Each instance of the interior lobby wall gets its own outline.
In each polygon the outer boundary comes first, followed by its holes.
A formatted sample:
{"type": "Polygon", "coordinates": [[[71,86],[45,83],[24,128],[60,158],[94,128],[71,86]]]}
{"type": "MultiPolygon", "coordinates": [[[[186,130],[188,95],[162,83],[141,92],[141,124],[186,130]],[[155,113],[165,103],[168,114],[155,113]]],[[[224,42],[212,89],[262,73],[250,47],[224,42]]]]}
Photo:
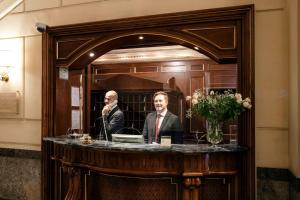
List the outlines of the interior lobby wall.
{"type": "Polygon", "coordinates": [[[300,32],[300,14],[299,16],[300,9],[300,5],[299,1],[295,0],[289,0],[287,7],[289,11],[288,13],[289,33],[289,57],[288,55],[289,63],[289,89],[290,91],[289,108],[289,166],[290,170],[298,177],[300,177],[300,136],[299,131],[300,117],[299,119],[300,113],[299,97],[300,91],[300,85],[299,81],[300,73],[299,69],[300,65],[300,40],[299,36],[300,32]]]}
{"type": "Polygon", "coordinates": [[[31,148],[35,148],[40,142],[40,134],[41,118],[40,114],[41,88],[41,37],[35,28],[35,22],[41,22],[51,26],[88,22],[156,14],[168,13],[192,10],[196,10],[250,4],[255,4],[255,31],[256,61],[255,65],[256,69],[256,158],[257,166],[288,168],[289,163],[288,148],[288,69],[284,66],[288,65],[287,13],[285,0],[262,0],[258,1],[252,0],[242,1],[240,0],[206,1],[189,0],[185,1],[177,0],[167,0],[156,4],[148,1],[130,0],[117,0],[99,1],[77,0],[57,0],[53,1],[41,0],[26,0],[21,5],[16,8],[14,12],[4,18],[0,22],[0,38],[9,38],[20,37],[24,38],[24,79],[23,84],[25,96],[23,100],[25,104],[24,113],[24,118],[10,119],[10,123],[6,123],[6,119],[1,119],[0,123],[7,124],[1,136],[0,141],[15,143],[19,143],[21,139],[18,133],[23,132],[26,136],[26,143],[31,144],[31,148]],[[17,128],[15,127],[20,121],[27,126],[32,128],[24,130],[21,125],[17,128]],[[32,106],[31,102],[35,102],[32,106]],[[276,155],[276,157],[270,155],[276,155]]]}
{"type": "MultiPolygon", "coordinates": [[[[14,117],[8,117],[0,114],[0,148],[9,148],[35,150],[40,150],[41,138],[41,119],[42,47],[41,34],[36,31],[35,23],[40,22],[53,26],[141,16],[196,10],[251,4],[255,4],[255,85],[256,97],[255,101],[256,123],[256,167],[290,169],[299,179],[300,175],[300,142],[299,125],[300,119],[299,115],[300,111],[298,103],[300,89],[299,84],[299,4],[298,0],[221,0],[217,1],[205,0],[166,0],[155,3],[145,0],[25,0],[14,11],[0,21],[0,41],[6,39],[22,39],[21,57],[22,61],[20,69],[21,76],[19,80],[11,79],[9,83],[1,83],[0,91],[16,91],[11,85],[16,85],[21,92],[20,105],[20,114],[14,117]]],[[[36,198],[24,193],[17,198],[32,199],[36,198]]],[[[40,166],[36,166],[34,174],[38,180],[40,166]]],[[[16,165],[31,168],[31,164],[25,165],[23,161],[16,165]]],[[[0,174],[0,179],[4,181],[5,177],[0,174]]],[[[7,191],[7,188],[0,188],[1,191],[7,191]]],[[[21,182],[17,180],[17,185],[21,182]]],[[[5,162],[9,159],[4,158],[5,162]]]]}

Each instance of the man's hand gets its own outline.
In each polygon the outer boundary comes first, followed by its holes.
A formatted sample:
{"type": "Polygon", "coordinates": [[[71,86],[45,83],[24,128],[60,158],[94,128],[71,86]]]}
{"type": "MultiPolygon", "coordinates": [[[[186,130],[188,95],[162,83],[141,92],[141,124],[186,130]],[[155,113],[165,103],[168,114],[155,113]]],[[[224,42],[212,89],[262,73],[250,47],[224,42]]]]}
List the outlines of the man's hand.
{"type": "Polygon", "coordinates": [[[109,105],[105,105],[102,110],[102,115],[107,115],[108,114],[110,110],[110,106],[109,105]]]}

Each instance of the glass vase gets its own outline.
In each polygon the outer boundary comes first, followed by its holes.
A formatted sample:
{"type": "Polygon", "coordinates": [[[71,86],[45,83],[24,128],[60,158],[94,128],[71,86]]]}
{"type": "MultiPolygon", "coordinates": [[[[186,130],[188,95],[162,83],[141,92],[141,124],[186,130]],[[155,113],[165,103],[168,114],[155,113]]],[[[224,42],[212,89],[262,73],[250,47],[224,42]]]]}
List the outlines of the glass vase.
{"type": "Polygon", "coordinates": [[[223,141],[223,140],[222,123],[215,121],[207,121],[208,125],[207,126],[207,132],[206,137],[208,142],[214,146],[218,144],[223,141]]]}

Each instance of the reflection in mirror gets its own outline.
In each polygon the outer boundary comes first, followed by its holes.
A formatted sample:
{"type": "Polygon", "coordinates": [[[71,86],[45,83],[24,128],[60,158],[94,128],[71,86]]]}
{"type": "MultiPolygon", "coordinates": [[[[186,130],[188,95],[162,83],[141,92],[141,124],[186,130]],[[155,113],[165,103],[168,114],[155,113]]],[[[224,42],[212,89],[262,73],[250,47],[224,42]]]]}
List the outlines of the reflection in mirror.
{"type": "MultiPolygon", "coordinates": [[[[95,137],[99,134],[100,128],[98,120],[101,114],[105,92],[112,89],[117,91],[119,95],[119,107],[123,110],[125,117],[125,126],[142,132],[145,118],[148,113],[154,111],[152,96],[157,91],[163,90],[167,92],[169,96],[169,102],[168,109],[173,113],[179,116],[185,131],[184,138],[184,143],[206,143],[205,137],[201,137],[206,133],[206,124],[205,119],[195,116],[191,119],[186,118],[186,110],[190,108],[191,104],[185,101],[185,97],[191,95],[196,89],[200,89],[207,94],[212,90],[220,92],[229,89],[236,90],[237,86],[237,64],[219,64],[202,54],[194,50],[178,45],[172,45],[170,46],[146,47],[142,48],[120,49],[113,50],[94,60],[90,66],[91,77],[89,91],[91,101],[90,104],[90,118],[89,122],[91,134],[95,137]]],[[[236,122],[230,122],[223,125],[224,139],[224,143],[229,143],[231,137],[237,139],[237,128],[236,122]]],[[[131,129],[127,129],[128,135],[131,129]]]]}

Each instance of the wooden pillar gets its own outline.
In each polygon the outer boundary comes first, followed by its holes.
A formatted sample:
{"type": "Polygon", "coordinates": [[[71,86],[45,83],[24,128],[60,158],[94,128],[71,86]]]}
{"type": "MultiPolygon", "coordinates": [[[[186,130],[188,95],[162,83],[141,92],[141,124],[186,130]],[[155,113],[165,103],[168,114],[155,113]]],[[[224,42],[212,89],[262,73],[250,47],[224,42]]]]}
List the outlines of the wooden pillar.
{"type": "Polygon", "coordinates": [[[184,188],[183,189],[183,200],[200,200],[200,189],[201,181],[200,177],[185,177],[183,181],[184,188]]]}

